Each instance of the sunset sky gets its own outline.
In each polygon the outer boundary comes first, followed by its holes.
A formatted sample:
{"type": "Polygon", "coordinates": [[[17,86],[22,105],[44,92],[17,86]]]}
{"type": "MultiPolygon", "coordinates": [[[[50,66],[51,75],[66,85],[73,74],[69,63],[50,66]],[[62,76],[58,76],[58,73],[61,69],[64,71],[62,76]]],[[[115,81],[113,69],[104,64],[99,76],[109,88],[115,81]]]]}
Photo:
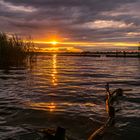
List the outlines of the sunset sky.
{"type": "Polygon", "coordinates": [[[95,47],[120,47],[137,46],[140,39],[140,0],[0,0],[0,31],[8,33],[15,33],[21,36],[25,37],[30,35],[37,44],[42,44],[47,47],[47,44],[57,45],[63,47],[67,46],[73,48],[77,47],[85,50],[90,48],[91,51],[95,47]],[[58,43],[51,43],[56,42],[58,43]]]}

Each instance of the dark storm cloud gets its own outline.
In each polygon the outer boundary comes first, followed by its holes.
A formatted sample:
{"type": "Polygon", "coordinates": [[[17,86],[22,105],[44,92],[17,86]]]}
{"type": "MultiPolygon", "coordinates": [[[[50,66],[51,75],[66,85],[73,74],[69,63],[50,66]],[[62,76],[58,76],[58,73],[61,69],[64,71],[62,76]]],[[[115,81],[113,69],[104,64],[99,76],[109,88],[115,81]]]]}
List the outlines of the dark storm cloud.
{"type": "Polygon", "coordinates": [[[2,0],[0,3],[0,30],[8,32],[16,32],[20,34],[25,35],[29,34],[36,38],[42,37],[50,33],[57,33],[64,37],[68,38],[72,40],[87,41],[115,41],[113,40],[121,41],[125,41],[129,40],[133,41],[137,41],[140,39],[137,35],[140,30],[140,26],[139,11],[140,0],[105,0],[107,1],[101,0],[2,0]],[[133,32],[133,34],[128,34],[129,32],[133,32]]]}

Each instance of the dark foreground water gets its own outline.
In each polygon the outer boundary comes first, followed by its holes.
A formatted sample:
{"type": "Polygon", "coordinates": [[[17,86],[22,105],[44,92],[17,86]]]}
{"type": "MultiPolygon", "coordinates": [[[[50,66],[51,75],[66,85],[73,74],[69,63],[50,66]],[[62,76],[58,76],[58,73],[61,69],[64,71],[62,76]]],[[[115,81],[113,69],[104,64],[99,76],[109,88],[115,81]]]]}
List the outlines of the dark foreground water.
{"type": "Polygon", "coordinates": [[[104,86],[106,82],[110,82],[112,90],[116,88],[123,88],[125,91],[123,99],[120,101],[119,105],[120,111],[116,115],[116,123],[112,130],[113,137],[109,139],[122,140],[140,140],[140,60],[137,58],[104,58],[84,57],[56,56],[58,55],[46,56],[41,55],[33,62],[27,62],[27,64],[15,66],[0,65],[0,140],[2,140],[16,135],[20,135],[26,133],[31,130],[35,130],[39,128],[55,128],[59,126],[66,128],[68,137],[75,140],[86,140],[92,132],[104,124],[107,118],[107,114],[105,110],[105,91],[104,86]]]}

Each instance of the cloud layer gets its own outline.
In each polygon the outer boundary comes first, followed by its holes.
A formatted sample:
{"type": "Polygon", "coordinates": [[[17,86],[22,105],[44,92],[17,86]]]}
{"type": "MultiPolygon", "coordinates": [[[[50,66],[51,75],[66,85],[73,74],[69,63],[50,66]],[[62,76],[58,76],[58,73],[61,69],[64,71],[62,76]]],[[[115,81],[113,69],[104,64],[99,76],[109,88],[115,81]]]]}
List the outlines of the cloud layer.
{"type": "Polygon", "coordinates": [[[17,33],[24,36],[29,35],[33,36],[37,40],[42,39],[46,39],[50,36],[56,35],[63,39],[63,41],[87,41],[91,42],[113,41],[135,42],[139,41],[140,24],[140,20],[139,16],[140,10],[139,8],[140,4],[140,0],[90,0],[31,0],[0,0],[0,31],[13,33],[17,33]]]}

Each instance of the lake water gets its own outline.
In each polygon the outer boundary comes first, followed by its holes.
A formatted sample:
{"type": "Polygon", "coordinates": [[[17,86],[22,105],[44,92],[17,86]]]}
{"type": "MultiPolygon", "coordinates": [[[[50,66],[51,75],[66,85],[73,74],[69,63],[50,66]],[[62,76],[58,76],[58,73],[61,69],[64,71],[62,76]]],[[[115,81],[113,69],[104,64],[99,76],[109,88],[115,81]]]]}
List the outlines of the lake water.
{"type": "Polygon", "coordinates": [[[119,140],[137,140],[140,136],[140,64],[140,59],[136,58],[120,58],[88,57],[64,56],[58,56],[55,54],[51,56],[39,55],[34,62],[28,62],[23,65],[7,66],[0,65],[0,138],[1,140],[30,131],[29,129],[48,128],[55,128],[58,126],[65,127],[67,136],[73,140],[85,140],[89,137],[91,133],[104,124],[107,118],[107,114],[105,110],[105,87],[106,82],[109,82],[112,90],[116,88],[121,88],[125,90],[123,99],[120,102],[119,107],[122,109],[116,113],[116,122],[113,128],[114,139],[119,140]]]}

